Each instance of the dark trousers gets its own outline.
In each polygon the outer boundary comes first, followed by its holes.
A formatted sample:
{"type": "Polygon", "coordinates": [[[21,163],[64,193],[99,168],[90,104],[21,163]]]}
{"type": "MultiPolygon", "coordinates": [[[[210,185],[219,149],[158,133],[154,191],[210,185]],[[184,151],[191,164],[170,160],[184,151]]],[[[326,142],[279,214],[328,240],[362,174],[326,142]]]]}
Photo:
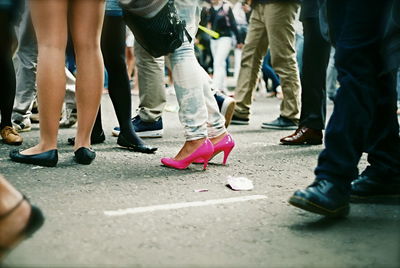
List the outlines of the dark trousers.
{"type": "Polygon", "coordinates": [[[301,98],[302,102],[301,117],[298,125],[313,129],[320,130],[325,129],[326,107],[326,72],[329,61],[331,45],[323,38],[320,30],[319,19],[317,18],[307,18],[302,21],[303,25],[304,42],[303,55],[303,62],[301,74],[302,94],[301,98]]]}
{"type": "Polygon", "coordinates": [[[315,171],[317,179],[326,179],[346,187],[350,187],[350,182],[358,176],[357,165],[363,152],[367,152],[370,166],[364,171],[367,175],[385,177],[400,176],[400,149],[399,126],[396,114],[396,105],[395,72],[383,74],[384,66],[384,60],[380,52],[383,44],[382,40],[383,26],[388,17],[387,10],[393,0],[383,0],[378,2],[374,0],[328,0],[328,16],[333,44],[337,47],[335,57],[338,73],[338,79],[341,86],[336,97],[334,110],[327,127],[325,137],[325,148],[320,154],[317,167],[315,171]]]}
{"type": "Polygon", "coordinates": [[[272,83],[272,90],[270,91],[276,91],[276,89],[280,84],[280,80],[278,75],[276,74],[271,65],[271,56],[269,50],[266,56],[265,56],[263,60],[262,67],[263,79],[267,85],[268,79],[271,79],[272,83]]]}
{"type": "Polygon", "coordinates": [[[14,68],[12,60],[12,28],[13,26],[11,12],[8,10],[4,10],[0,9],[0,115],[1,121],[0,125],[0,129],[1,129],[7,126],[12,126],[11,118],[15,96],[16,88],[16,80],[14,68]]]}

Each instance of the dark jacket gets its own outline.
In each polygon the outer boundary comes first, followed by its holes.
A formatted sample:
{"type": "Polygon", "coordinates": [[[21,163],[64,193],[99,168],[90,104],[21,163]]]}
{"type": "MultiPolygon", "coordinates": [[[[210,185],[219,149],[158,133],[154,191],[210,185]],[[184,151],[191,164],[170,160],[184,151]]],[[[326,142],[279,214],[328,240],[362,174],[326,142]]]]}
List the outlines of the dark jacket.
{"type": "Polygon", "coordinates": [[[211,23],[211,29],[219,33],[221,37],[231,37],[233,33],[236,37],[238,43],[244,43],[244,37],[239,33],[236,21],[233,14],[231,6],[228,8],[224,7],[225,3],[222,7],[217,10],[215,10],[212,6],[209,11],[208,22],[211,23]]]}

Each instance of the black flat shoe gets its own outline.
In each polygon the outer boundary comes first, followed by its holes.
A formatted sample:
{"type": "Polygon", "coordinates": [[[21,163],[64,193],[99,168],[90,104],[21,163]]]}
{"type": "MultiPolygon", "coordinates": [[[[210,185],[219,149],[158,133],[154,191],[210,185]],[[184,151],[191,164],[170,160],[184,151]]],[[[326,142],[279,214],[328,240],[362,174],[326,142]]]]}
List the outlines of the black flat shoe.
{"type": "MultiPolygon", "coordinates": [[[[104,142],[106,139],[104,132],[103,131],[99,134],[101,135],[93,134],[91,136],[91,143],[92,145],[97,144],[104,143],[104,142]]],[[[75,137],[71,137],[73,138],[68,138],[67,142],[68,142],[69,145],[74,145],[75,143],[75,137]]]]}
{"type": "Polygon", "coordinates": [[[42,166],[50,167],[54,167],[57,165],[58,161],[58,152],[57,148],[52,150],[48,151],[38,154],[30,155],[25,155],[21,154],[19,150],[15,150],[11,151],[9,155],[12,161],[21,163],[32,164],[42,166]]]}
{"type": "MultiPolygon", "coordinates": [[[[13,208],[4,214],[0,216],[0,221],[12,215],[13,212],[25,201],[29,203],[31,210],[29,218],[27,223],[25,227],[16,238],[19,240],[18,238],[20,238],[24,239],[32,237],[35,232],[41,228],[44,223],[45,220],[43,215],[41,211],[38,207],[35,206],[30,204],[29,200],[24,196],[23,195],[23,199],[13,208]]],[[[4,247],[0,245],[0,255],[6,255],[2,253],[7,253],[15,247],[16,246],[15,244],[8,248],[4,247]]],[[[0,261],[1,263],[1,258],[0,261]]]]}
{"type": "Polygon", "coordinates": [[[80,164],[87,165],[91,164],[94,159],[96,158],[96,152],[89,148],[82,147],[80,148],[74,152],[75,156],[75,161],[80,164]]]}
{"type": "Polygon", "coordinates": [[[144,144],[140,145],[138,145],[131,143],[120,133],[118,137],[117,143],[119,146],[124,147],[130,150],[137,152],[145,153],[150,154],[154,153],[158,148],[152,147],[149,146],[144,144]]]}

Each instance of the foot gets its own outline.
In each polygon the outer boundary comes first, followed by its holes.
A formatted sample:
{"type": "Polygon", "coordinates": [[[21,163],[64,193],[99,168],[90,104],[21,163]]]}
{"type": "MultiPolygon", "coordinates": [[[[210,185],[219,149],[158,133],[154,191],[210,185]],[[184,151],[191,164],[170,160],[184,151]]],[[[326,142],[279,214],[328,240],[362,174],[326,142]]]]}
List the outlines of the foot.
{"type": "Polygon", "coordinates": [[[189,141],[186,141],[185,143],[177,155],[173,158],[175,161],[179,161],[184,159],[188,157],[189,156],[201,146],[205,142],[206,138],[201,138],[201,139],[189,141]]]}
{"type": "Polygon", "coordinates": [[[235,105],[235,100],[232,98],[221,93],[215,93],[214,96],[217,102],[219,109],[221,113],[225,118],[225,127],[227,127],[230,125],[234,111],[235,105]]]}
{"type": "MultiPolygon", "coordinates": [[[[103,131],[99,134],[92,132],[91,137],[91,145],[103,143],[106,139],[104,132],[103,131]]],[[[75,145],[75,137],[71,137],[73,138],[68,138],[67,142],[68,142],[69,145],[75,145]]]]}
{"type": "Polygon", "coordinates": [[[24,238],[23,233],[25,229],[28,224],[31,211],[31,208],[28,202],[24,200],[19,206],[18,204],[22,199],[22,195],[17,201],[16,199],[14,204],[4,211],[0,211],[0,264],[2,259],[9,250],[13,248],[24,238]]]}
{"type": "Polygon", "coordinates": [[[293,134],[288,136],[281,139],[280,142],[285,145],[303,145],[307,144],[312,145],[317,145],[322,144],[322,139],[323,137],[322,130],[317,130],[305,127],[299,127],[293,134]]]}
{"type": "Polygon", "coordinates": [[[0,130],[0,134],[4,143],[11,145],[21,145],[23,141],[23,139],[19,134],[14,128],[10,126],[6,126],[0,130]]]}
{"type": "Polygon", "coordinates": [[[117,144],[120,146],[136,152],[146,153],[150,154],[155,152],[158,148],[152,147],[145,144],[141,138],[137,136],[135,132],[131,132],[127,131],[126,133],[122,131],[119,135],[118,137],[117,144]]]}
{"type": "Polygon", "coordinates": [[[40,166],[53,167],[57,165],[58,161],[58,153],[57,149],[53,149],[42,152],[36,153],[31,153],[37,151],[35,150],[41,151],[39,146],[28,149],[28,150],[21,152],[19,150],[15,150],[11,151],[9,155],[12,161],[20,163],[39,165],[40,166]]]}
{"type": "Polygon", "coordinates": [[[279,116],[278,118],[270,122],[268,122],[262,123],[262,126],[260,126],[264,129],[271,129],[290,130],[295,130],[298,128],[297,124],[290,119],[285,117],[279,116]]]}
{"type": "Polygon", "coordinates": [[[290,204],[297,207],[307,211],[323,215],[329,217],[340,217],[347,216],[350,210],[349,203],[349,194],[342,186],[336,185],[326,180],[320,180],[316,181],[305,189],[296,191],[293,195],[289,200],[290,204]]]}
{"type": "Polygon", "coordinates": [[[249,125],[249,118],[242,118],[235,115],[232,116],[231,124],[234,125],[249,125]]]}
{"type": "Polygon", "coordinates": [[[27,132],[31,131],[31,122],[29,118],[24,118],[22,121],[18,120],[13,120],[12,124],[13,124],[14,129],[18,132],[27,132]]]}
{"type": "Polygon", "coordinates": [[[80,164],[87,165],[91,164],[96,157],[96,154],[94,150],[90,148],[82,147],[81,147],[74,152],[75,157],[74,158],[76,162],[80,164]]]}
{"type": "Polygon", "coordinates": [[[44,145],[40,143],[30,148],[24,150],[19,153],[22,155],[35,155],[39,154],[53,150],[54,150],[58,149],[54,146],[52,146],[44,145]]]}
{"type": "Polygon", "coordinates": [[[351,201],[357,203],[365,202],[366,203],[379,203],[383,202],[390,201],[400,202],[400,176],[386,177],[374,177],[365,175],[361,175],[351,183],[351,201]]]}
{"type": "MultiPolygon", "coordinates": [[[[161,117],[157,121],[153,122],[146,122],[142,120],[141,119],[139,115],[136,115],[132,120],[132,124],[137,135],[141,138],[161,138],[163,134],[163,122],[161,117]]],[[[120,127],[115,127],[112,132],[112,135],[118,137],[118,136],[120,132],[120,127]]]]}

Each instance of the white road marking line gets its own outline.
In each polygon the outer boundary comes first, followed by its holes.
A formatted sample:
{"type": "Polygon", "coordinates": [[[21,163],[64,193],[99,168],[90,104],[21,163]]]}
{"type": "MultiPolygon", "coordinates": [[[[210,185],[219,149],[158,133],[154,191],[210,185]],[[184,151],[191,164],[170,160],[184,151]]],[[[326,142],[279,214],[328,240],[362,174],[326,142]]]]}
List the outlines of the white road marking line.
{"type": "Polygon", "coordinates": [[[0,158],[0,161],[4,161],[10,159],[8,158],[0,158]]]}
{"type": "Polygon", "coordinates": [[[170,204],[159,205],[143,207],[131,208],[115,210],[108,211],[104,211],[105,216],[121,216],[133,214],[158,211],[167,210],[178,209],[192,207],[210,206],[211,205],[225,204],[238,202],[242,202],[256,200],[265,199],[268,197],[264,195],[251,195],[249,196],[245,196],[232,198],[220,199],[201,201],[170,204]]]}

